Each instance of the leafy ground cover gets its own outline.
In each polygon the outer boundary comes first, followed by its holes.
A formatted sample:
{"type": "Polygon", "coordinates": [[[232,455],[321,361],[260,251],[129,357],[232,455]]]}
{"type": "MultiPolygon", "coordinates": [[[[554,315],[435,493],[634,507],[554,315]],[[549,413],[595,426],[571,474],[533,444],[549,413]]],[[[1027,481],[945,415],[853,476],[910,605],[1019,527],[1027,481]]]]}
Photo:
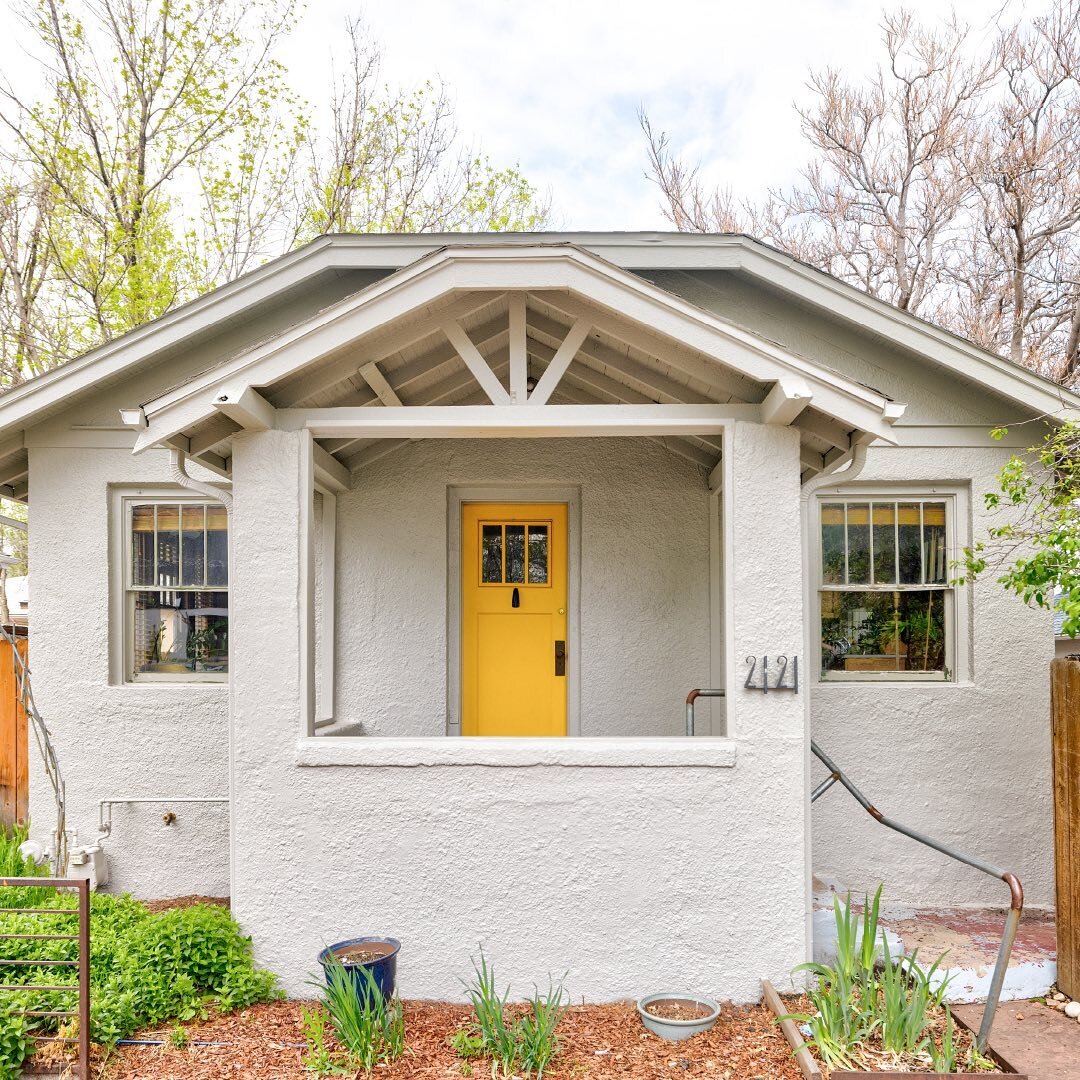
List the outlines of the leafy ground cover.
{"type": "MultiPolygon", "coordinates": [[[[148,1025],[202,1018],[275,998],[275,976],[254,966],[251,944],[223,906],[200,904],[154,912],[132,897],[96,893],[91,895],[91,1038],[106,1047],[148,1025]]],[[[24,1017],[21,1011],[64,1011],[77,1009],[77,970],[73,967],[36,966],[43,961],[74,960],[78,954],[78,941],[5,938],[2,959],[28,964],[0,964],[0,982],[19,985],[40,984],[74,987],[69,991],[18,990],[4,993],[0,1008],[0,1078],[17,1077],[22,1063],[34,1047],[33,1036],[48,1034],[74,1035],[74,1022],[52,1017],[24,1017]]],[[[0,934],[75,934],[75,915],[16,912],[0,913],[0,934]]],[[[76,912],[77,897],[48,888],[11,886],[0,890],[0,908],[46,907],[76,912]]],[[[39,876],[45,870],[13,853],[25,835],[17,831],[0,839],[0,864],[12,876],[39,876]]]]}

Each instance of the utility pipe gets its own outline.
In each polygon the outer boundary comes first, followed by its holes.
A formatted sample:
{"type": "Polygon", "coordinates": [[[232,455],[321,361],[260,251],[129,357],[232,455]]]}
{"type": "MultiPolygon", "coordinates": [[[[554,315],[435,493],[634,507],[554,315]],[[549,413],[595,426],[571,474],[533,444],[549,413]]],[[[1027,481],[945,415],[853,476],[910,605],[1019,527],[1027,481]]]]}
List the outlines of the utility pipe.
{"type": "Polygon", "coordinates": [[[111,835],[112,821],[112,806],[117,805],[144,804],[160,805],[179,804],[226,804],[230,801],[228,797],[137,797],[125,798],[108,798],[99,800],[99,833],[104,837],[111,835]]]}

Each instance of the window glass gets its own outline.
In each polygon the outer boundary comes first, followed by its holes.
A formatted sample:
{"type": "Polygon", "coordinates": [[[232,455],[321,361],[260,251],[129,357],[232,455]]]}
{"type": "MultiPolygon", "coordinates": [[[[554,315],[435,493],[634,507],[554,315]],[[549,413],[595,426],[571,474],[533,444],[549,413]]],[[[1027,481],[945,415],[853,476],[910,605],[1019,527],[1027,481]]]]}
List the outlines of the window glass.
{"type": "Polygon", "coordinates": [[[845,508],[843,504],[827,503],[822,506],[821,536],[822,554],[822,579],[825,583],[840,584],[845,583],[845,508]]]}
{"type": "Polygon", "coordinates": [[[897,579],[896,574],[896,538],[895,523],[896,511],[895,504],[875,502],[872,506],[873,538],[874,584],[895,584],[897,579]]]}
{"type": "Polygon", "coordinates": [[[822,671],[945,673],[945,590],[929,590],[847,591],[823,590],[821,594],[822,671]]]}
{"type": "Polygon", "coordinates": [[[945,505],[941,503],[923,503],[923,553],[924,579],[925,583],[937,583],[944,584],[947,580],[947,562],[945,505]]]}
{"type": "Polygon", "coordinates": [[[155,560],[154,555],[155,533],[155,507],[151,505],[137,505],[132,508],[131,530],[132,584],[150,586],[155,584],[155,560]]]}
{"type": "Polygon", "coordinates": [[[498,525],[484,524],[482,528],[481,555],[481,579],[483,583],[502,583],[502,527],[498,525]]]}
{"type": "Polygon", "coordinates": [[[181,507],[181,558],[182,562],[181,585],[202,586],[205,582],[205,567],[206,545],[205,526],[206,514],[204,506],[185,506],[181,507]]]}
{"type": "Polygon", "coordinates": [[[548,527],[544,525],[529,525],[528,530],[528,550],[529,554],[528,575],[529,584],[547,584],[548,578],[548,527]]]}
{"type": "Polygon", "coordinates": [[[820,624],[823,675],[857,677],[871,673],[901,673],[943,678],[951,677],[948,667],[947,617],[954,596],[948,580],[948,504],[940,500],[869,500],[821,502],[821,557],[820,624]]]}
{"type": "Polygon", "coordinates": [[[505,529],[505,573],[504,582],[509,583],[525,583],[525,525],[506,524],[505,529]]]}
{"type": "Polygon", "coordinates": [[[127,583],[129,621],[127,669],[130,676],[181,677],[197,674],[222,674],[228,671],[228,527],[226,511],[220,505],[190,502],[133,503],[127,518],[131,559],[127,583]]]}
{"type": "Polygon", "coordinates": [[[898,528],[898,546],[900,577],[900,584],[918,584],[922,583],[921,538],[921,505],[917,503],[900,503],[897,508],[898,528]]]}
{"type": "Polygon", "coordinates": [[[847,508],[847,583],[852,584],[870,584],[870,538],[869,503],[848,503],[847,508]]]}

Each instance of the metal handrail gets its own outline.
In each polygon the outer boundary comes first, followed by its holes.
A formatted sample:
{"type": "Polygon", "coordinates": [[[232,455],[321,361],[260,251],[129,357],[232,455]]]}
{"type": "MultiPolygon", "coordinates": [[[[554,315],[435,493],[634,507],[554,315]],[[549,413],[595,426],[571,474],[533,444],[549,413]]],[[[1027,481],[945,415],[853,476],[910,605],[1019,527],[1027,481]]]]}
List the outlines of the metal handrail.
{"type": "MultiPolygon", "coordinates": [[[[698,698],[722,698],[726,697],[725,689],[707,688],[692,689],[686,699],[686,736],[693,737],[695,733],[695,706],[698,698]]],[[[726,716],[721,734],[726,736],[726,716]]]]}
{"type": "Polygon", "coordinates": [[[90,886],[89,879],[37,878],[0,878],[0,887],[18,888],[33,887],[76,890],[78,900],[78,908],[28,908],[4,909],[18,912],[78,918],[77,934],[6,933],[3,937],[33,940],[78,940],[78,958],[73,961],[26,961],[0,957],[0,966],[75,966],[78,970],[77,984],[0,983],[0,991],[78,992],[78,1009],[38,1009],[20,1010],[21,1015],[29,1017],[78,1018],[78,1032],[75,1038],[63,1035],[29,1035],[35,1042],[77,1043],[78,1060],[75,1073],[82,1080],[89,1080],[90,1002],[90,886]]]}
{"type": "Polygon", "coordinates": [[[68,870],[68,849],[66,823],[66,791],[60,768],[58,757],[49,731],[34,702],[29,665],[19,650],[16,637],[4,623],[0,620],[0,640],[7,641],[11,648],[20,703],[34,732],[36,742],[44,764],[45,772],[53,791],[57,815],[56,827],[54,833],[53,872],[61,878],[68,870]]]}
{"type": "Polygon", "coordinates": [[[814,788],[811,794],[811,803],[815,801],[838,781],[872,817],[881,824],[953,859],[1005,882],[1010,891],[1010,905],[983,1016],[976,1039],[976,1046],[981,1053],[985,1050],[999,1002],[1023,906],[1023,889],[1016,875],[982,859],[963,853],[893,820],[882,814],[819,746],[811,738],[811,751],[830,771],[829,776],[814,788]]]}

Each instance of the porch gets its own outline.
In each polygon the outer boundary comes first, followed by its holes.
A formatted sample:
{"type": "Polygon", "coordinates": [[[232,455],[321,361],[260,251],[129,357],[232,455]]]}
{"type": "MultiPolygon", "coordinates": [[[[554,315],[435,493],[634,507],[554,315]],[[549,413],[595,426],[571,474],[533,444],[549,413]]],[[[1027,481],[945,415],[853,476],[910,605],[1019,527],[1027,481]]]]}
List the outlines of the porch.
{"type": "Polygon", "coordinates": [[[137,449],[170,447],[180,483],[218,492],[184,471],[191,458],[230,478],[230,678],[233,905],[266,962],[297,990],[318,940],[356,925],[388,927],[427,946],[408,971],[407,995],[456,997],[454,977],[479,939],[498,950],[509,978],[541,979],[551,955],[574,955],[577,992],[601,1001],[630,994],[677,958],[689,980],[736,1000],[757,1000],[761,975],[777,977],[808,956],[810,921],[807,810],[807,697],[794,663],[808,656],[802,483],[842,463],[871,438],[888,439],[901,407],[579,251],[517,248],[443,251],[350,298],[310,322],[144,406],[137,449]],[[515,618],[540,615],[535,692],[514,697],[519,649],[515,618]],[[468,590],[474,586],[494,605],[498,629],[469,656],[468,590]],[[551,702],[551,737],[513,735],[518,705],[551,702]],[[723,708],[699,708],[695,738],[684,738],[686,693],[699,686],[725,689],[723,708]],[[539,613],[530,589],[554,583],[565,541],[566,599],[539,613]],[[471,717],[469,679],[501,685],[492,707],[471,717]],[[655,955],[653,909],[673,928],[666,958],[655,955]],[[789,658],[783,687],[774,662],[763,684],[764,656],[789,658]],[[755,911],[752,931],[739,912],[755,911]]]}

